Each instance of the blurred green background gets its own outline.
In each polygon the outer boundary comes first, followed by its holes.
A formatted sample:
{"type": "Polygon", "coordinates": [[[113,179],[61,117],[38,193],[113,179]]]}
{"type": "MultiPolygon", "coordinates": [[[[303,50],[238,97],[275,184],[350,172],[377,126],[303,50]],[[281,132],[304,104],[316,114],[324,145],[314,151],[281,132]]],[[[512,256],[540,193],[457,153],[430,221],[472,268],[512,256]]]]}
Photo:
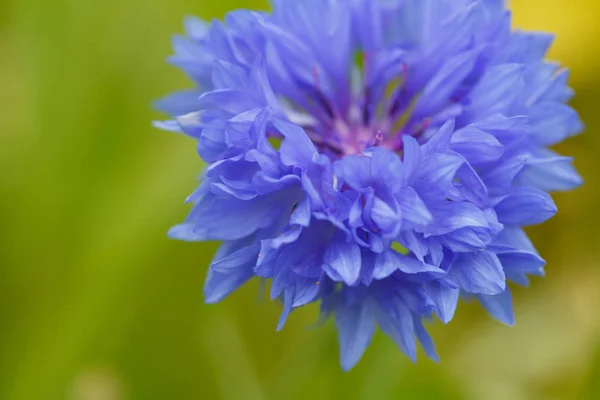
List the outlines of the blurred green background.
{"type": "Polygon", "coordinates": [[[314,307],[295,313],[283,332],[275,333],[279,305],[259,299],[257,282],[251,283],[219,305],[204,305],[201,292],[205,271],[216,244],[189,244],[166,240],[166,230],[189,212],[182,200],[194,189],[201,165],[191,140],[152,129],[149,122],[159,116],[150,109],[151,101],[173,90],[190,86],[183,74],[163,62],[170,51],[169,36],[180,31],[183,16],[221,17],[227,10],[242,7],[266,8],[266,0],[169,0],[1,0],[0,5],[0,139],[0,214],[2,230],[0,253],[0,400],[249,399],[600,399],[600,246],[599,233],[600,103],[600,4],[595,0],[513,0],[516,27],[552,31],[559,35],[551,55],[572,69],[572,84],[578,93],[574,103],[587,125],[587,133],[560,146],[559,150],[574,157],[587,185],[575,192],[555,196],[560,212],[554,220],[529,231],[548,264],[546,279],[535,279],[531,289],[515,289],[516,327],[508,328],[490,319],[477,304],[461,304],[455,319],[446,328],[437,323],[430,327],[442,360],[436,365],[422,356],[415,366],[380,333],[357,368],[344,375],[338,365],[337,342],[332,323],[314,329],[308,328],[318,315],[314,307]]]}

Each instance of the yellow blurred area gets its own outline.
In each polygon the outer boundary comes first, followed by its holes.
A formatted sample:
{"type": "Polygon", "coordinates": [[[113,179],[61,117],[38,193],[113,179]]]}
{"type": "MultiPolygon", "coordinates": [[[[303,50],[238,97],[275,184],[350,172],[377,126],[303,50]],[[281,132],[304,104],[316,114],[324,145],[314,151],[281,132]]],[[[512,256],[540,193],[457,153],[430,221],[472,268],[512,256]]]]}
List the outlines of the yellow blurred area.
{"type": "Polygon", "coordinates": [[[0,214],[2,221],[0,257],[0,400],[251,399],[474,399],[493,400],[600,399],[600,242],[598,238],[600,185],[600,94],[600,2],[589,0],[512,0],[515,27],[555,32],[558,36],[550,56],[572,69],[572,82],[577,94],[573,103],[587,125],[587,133],[558,146],[558,152],[573,156],[587,184],[577,191],[554,196],[560,212],[553,220],[529,231],[539,251],[548,261],[547,278],[534,280],[531,288],[514,288],[517,325],[510,329],[490,319],[477,304],[462,303],[449,326],[430,326],[442,363],[434,365],[421,354],[415,366],[380,333],[360,364],[349,373],[342,373],[338,364],[337,339],[332,324],[306,329],[318,317],[315,307],[295,313],[282,332],[275,333],[280,306],[258,298],[258,282],[249,284],[219,305],[203,305],[202,292],[204,273],[217,244],[190,244],[166,240],[166,231],[189,211],[182,201],[194,188],[201,165],[189,140],[152,129],[149,122],[158,116],[149,107],[154,99],[190,83],[163,60],[170,53],[169,36],[180,31],[182,18],[190,13],[210,19],[234,8],[266,8],[266,1],[116,0],[5,0],[0,3],[0,101],[4,111],[0,120],[0,214]]]}
{"type": "Polygon", "coordinates": [[[573,70],[572,83],[576,84],[594,75],[600,56],[597,51],[600,47],[600,37],[597,24],[600,13],[600,5],[594,0],[579,0],[573,3],[557,0],[511,0],[515,28],[553,32],[556,36],[556,40],[550,55],[552,59],[560,61],[573,70]]]}

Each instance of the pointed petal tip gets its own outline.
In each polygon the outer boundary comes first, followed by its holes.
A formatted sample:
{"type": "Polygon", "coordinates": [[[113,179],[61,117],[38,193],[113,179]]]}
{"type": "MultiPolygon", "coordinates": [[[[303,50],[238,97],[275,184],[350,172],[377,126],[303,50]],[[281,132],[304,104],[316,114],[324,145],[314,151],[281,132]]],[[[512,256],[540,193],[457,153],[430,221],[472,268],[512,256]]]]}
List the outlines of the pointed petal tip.
{"type": "Polygon", "coordinates": [[[340,362],[343,370],[347,371],[354,367],[362,357],[371,342],[373,336],[375,331],[375,320],[371,308],[362,303],[362,305],[350,307],[339,307],[335,313],[335,323],[338,331],[340,362]]]}
{"type": "Polygon", "coordinates": [[[573,179],[573,189],[577,188],[581,186],[585,183],[585,181],[582,177],[578,175],[577,177],[573,179]]]}
{"type": "Polygon", "coordinates": [[[198,234],[194,228],[188,224],[180,224],[173,227],[169,229],[166,236],[170,239],[186,241],[192,242],[195,241],[201,241],[206,239],[202,235],[198,234]]]}
{"type": "Polygon", "coordinates": [[[283,328],[285,324],[285,322],[282,322],[280,321],[277,326],[276,328],[276,332],[280,332],[283,328]]]}
{"type": "Polygon", "coordinates": [[[205,295],[204,302],[206,304],[215,304],[221,301],[220,300],[220,299],[213,297],[206,297],[205,295]]]}
{"type": "Polygon", "coordinates": [[[343,361],[339,361],[341,362],[341,366],[342,370],[344,373],[348,373],[354,366],[356,364],[344,364],[344,362],[343,361]]]}
{"type": "Polygon", "coordinates": [[[515,320],[512,302],[512,298],[510,290],[507,288],[505,291],[499,294],[491,296],[487,295],[478,295],[479,301],[488,313],[497,320],[505,325],[512,326],[515,324],[515,320]]]}
{"type": "Polygon", "coordinates": [[[356,366],[362,357],[364,350],[358,356],[355,354],[345,354],[347,355],[342,354],[340,359],[340,363],[343,371],[346,372],[350,371],[350,370],[356,366]]]}
{"type": "MultiPolygon", "coordinates": [[[[220,302],[224,297],[228,294],[221,291],[217,290],[209,285],[210,281],[208,277],[203,290],[204,302],[206,304],[216,304],[220,302]]],[[[209,271],[209,277],[211,274],[209,271]]]]}
{"type": "Polygon", "coordinates": [[[440,359],[438,354],[436,353],[434,354],[428,355],[429,359],[433,361],[434,363],[438,364],[440,363],[440,359]]]}
{"type": "Polygon", "coordinates": [[[412,363],[416,365],[417,363],[417,357],[416,352],[413,354],[407,354],[407,355],[412,362],[412,363]]]}
{"type": "Polygon", "coordinates": [[[167,233],[167,237],[170,239],[176,239],[176,240],[181,238],[183,230],[184,229],[182,225],[177,225],[170,228],[167,233]]]}
{"type": "Polygon", "coordinates": [[[152,127],[169,132],[177,133],[181,133],[181,128],[178,122],[174,120],[170,120],[162,121],[156,120],[151,123],[152,127]]]}
{"type": "Polygon", "coordinates": [[[446,325],[450,323],[452,321],[454,314],[448,315],[444,313],[439,313],[442,315],[438,315],[438,317],[443,324],[446,325]]]}

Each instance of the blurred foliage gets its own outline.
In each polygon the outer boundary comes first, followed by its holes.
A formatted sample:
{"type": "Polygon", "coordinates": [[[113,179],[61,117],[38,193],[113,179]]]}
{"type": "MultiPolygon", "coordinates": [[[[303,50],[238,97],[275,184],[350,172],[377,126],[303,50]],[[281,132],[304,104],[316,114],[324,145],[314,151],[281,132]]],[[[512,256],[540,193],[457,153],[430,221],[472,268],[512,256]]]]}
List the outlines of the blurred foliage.
{"type": "Polygon", "coordinates": [[[544,399],[600,399],[600,245],[597,232],[600,216],[595,206],[599,203],[600,132],[600,80],[596,72],[600,59],[600,4],[593,0],[513,0],[515,26],[557,32],[558,38],[551,55],[571,68],[577,97],[574,103],[587,125],[587,133],[560,146],[559,151],[576,157],[576,164],[588,182],[578,192],[555,195],[560,211],[555,220],[531,230],[536,245],[549,262],[547,278],[534,280],[532,289],[515,289],[516,328],[507,328],[489,319],[477,304],[462,304],[452,324],[430,326],[442,360],[437,366],[423,357],[414,366],[380,333],[360,364],[349,373],[342,373],[338,364],[337,343],[332,324],[306,329],[316,320],[316,308],[296,312],[282,333],[274,332],[280,306],[259,298],[258,283],[254,281],[219,305],[203,305],[201,290],[205,271],[216,244],[188,244],[166,240],[165,233],[169,226],[183,219],[189,208],[181,202],[194,188],[201,165],[190,140],[151,129],[150,121],[158,116],[149,109],[152,100],[190,83],[181,74],[162,61],[170,52],[168,36],[181,30],[181,19],[188,14],[220,18],[229,8],[266,7],[266,0],[195,1],[187,0],[5,0],[0,3],[0,96],[3,112],[0,124],[0,215],[3,225],[0,259],[0,400],[244,399],[544,399]]]}

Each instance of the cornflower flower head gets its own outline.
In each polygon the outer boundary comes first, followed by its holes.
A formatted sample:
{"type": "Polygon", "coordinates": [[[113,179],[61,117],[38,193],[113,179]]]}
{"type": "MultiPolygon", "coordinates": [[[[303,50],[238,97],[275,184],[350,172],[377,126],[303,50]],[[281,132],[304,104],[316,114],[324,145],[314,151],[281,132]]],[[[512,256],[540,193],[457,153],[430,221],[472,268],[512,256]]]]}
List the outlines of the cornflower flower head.
{"type": "Polygon", "coordinates": [[[282,300],[283,308],[278,328],[282,328],[291,310],[319,301],[323,316],[333,315],[339,334],[341,365],[347,371],[359,361],[378,326],[414,361],[418,341],[428,356],[437,361],[435,348],[422,323],[434,314],[445,324],[452,320],[460,295],[476,297],[491,315],[510,326],[514,321],[508,281],[527,286],[529,275],[544,275],[544,263],[521,228],[546,221],[558,211],[547,192],[569,190],[583,183],[568,159],[547,148],[583,130],[577,113],[566,104],[574,93],[567,86],[568,71],[543,59],[553,40],[552,35],[511,30],[511,16],[502,0],[272,0],[273,12],[232,11],[221,21],[186,20],[186,36],[176,36],[170,62],[184,70],[196,83],[196,89],[175,93],[157,102],[157,108],[173,118],[154,125],[195,138],[199,155],[208,164],[199,187],[188,199],[194,206],[186,221],[169,231],[172,238],[189,241],[215,240],[224,242],[211,263],[203,292],[208,303],[218,302],[254,276],[271,279],[270,298],[282,300]]]}

